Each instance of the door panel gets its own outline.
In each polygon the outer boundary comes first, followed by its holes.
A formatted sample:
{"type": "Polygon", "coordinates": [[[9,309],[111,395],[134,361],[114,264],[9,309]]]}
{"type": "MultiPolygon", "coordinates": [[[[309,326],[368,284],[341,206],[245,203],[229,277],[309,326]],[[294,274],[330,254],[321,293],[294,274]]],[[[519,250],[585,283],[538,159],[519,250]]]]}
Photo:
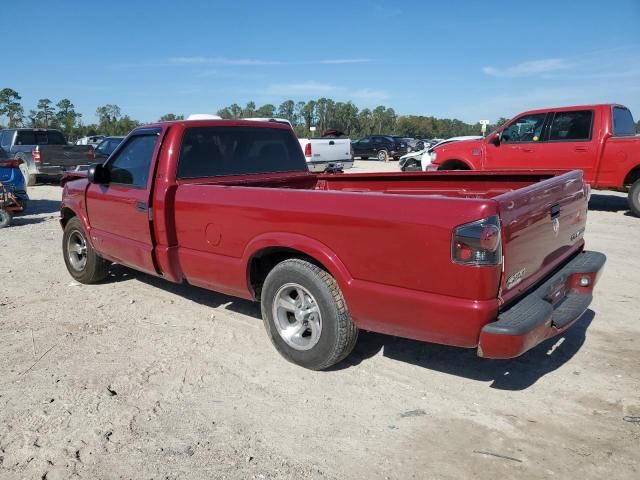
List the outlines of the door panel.
{"type": "Polygon", "coordinates": [[[594,120],[594,112],[589,110],[555,112],[550,122],[549,137],[541,153],[541,160],[546,168],[564,170],[582,169],[585,181],[592,183],[595,179],[595,166],[598,154],[599,143],[594,140],[593,130],[594,120]]]}
{"type": "Polygon", "coordinates": [[[523,169],[542,169],[547,168],[541,160],[541,151],[544,147],[543,132],[547,113],[525,115],[514,120],[501,132],[501,144],[497,146],[487,142],[484,168],[489,170],[504,169],[516,170],[523,169]]]}
{"type": "Polygon", "coordinates": [[[153,245],[151,233],[149,202],[151,184],[149,171],[153,168],[153,160],[156,156],[158,133],[132,135],[123,147],[106,165],[110,178],[109,184],[91,184],[86,193],[87,210],[91,227],[91,237],[96,250],[114,261],[149,273],[156,274],[153,258],[153,245]]]}

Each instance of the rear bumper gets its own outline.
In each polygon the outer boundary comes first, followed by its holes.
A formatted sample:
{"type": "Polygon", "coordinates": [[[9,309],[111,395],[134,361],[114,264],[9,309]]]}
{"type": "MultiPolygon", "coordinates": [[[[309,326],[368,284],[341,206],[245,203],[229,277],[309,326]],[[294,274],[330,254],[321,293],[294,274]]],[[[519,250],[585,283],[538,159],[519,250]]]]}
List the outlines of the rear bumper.
{"type": "Polygon", "coordinates": [[[315,173],[320,173],[324,172],[328,168],[353,168],[353,159],[349,160],[341,161],[307,161],[308,170],[315,173]]]}
{"type": "Polygon", "coordinates": [[[520,355],[547,339],[562,332],[575,323],[587,309],[592,300],[593,289],[599,278],[606,260],[606,256],[600,252],[581,252],[547,280],[513,306],[498,314],[497,321],[485,325],[481,330],[478,348],[478,355],[487,358],[512,358],[520,355]],[[581,286],[581,280],[589,284],[581,286]]]}

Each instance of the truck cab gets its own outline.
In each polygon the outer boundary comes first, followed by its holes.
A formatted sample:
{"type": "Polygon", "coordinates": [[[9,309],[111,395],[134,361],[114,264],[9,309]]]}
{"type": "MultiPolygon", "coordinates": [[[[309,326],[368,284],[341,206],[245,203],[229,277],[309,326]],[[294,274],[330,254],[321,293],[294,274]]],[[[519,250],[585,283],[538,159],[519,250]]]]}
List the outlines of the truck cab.
{"type": "Polygon", "coordinates": [[[629,192],[629,208],[640,217],[640,137],[636,134],[634,121],[631,113],[625,106],[615,104],[565,107],[536,110],[521,113],[484,139],[452,143],[435,148],[431,155],[431,163],[425,170],[548,170],[583,170],[585,181],[595,188],[610,189],[629,192]]]}

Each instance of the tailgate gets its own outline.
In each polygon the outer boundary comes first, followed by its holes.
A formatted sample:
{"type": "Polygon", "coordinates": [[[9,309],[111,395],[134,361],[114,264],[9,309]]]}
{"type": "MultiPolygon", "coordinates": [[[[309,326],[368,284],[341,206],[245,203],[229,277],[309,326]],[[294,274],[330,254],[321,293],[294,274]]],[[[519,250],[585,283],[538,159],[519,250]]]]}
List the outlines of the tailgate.
{"type": "Polygon", "coordinates": [[[68,167],[66,169],[80,165],[89,165],[93,160],[93,147],[89,145],[39,145],[38,148],[41,154],[41,165],[45,167],[53,166],[68,167]]]}
{"type": "Polygon", "coordinates": [[[583,183],[582,171],[576,170],[540,182],[527,187],[503,194],[494,198],[498,202],[503,232],[503,274],[501,282],[500,299],[506,304],[516,299],[522,293],[550,274],[569,257],[582,249],[587,210],[588,194],[588,186],[583,183]]]}
{"type": "Polygon", "coordinates": [[[322,161],[351,161],[351,143],[349,139],[336,138],[336,139],[328,138],[330,139],[312,139],[312,156],[309,160],[313,162],[322,161]]]}

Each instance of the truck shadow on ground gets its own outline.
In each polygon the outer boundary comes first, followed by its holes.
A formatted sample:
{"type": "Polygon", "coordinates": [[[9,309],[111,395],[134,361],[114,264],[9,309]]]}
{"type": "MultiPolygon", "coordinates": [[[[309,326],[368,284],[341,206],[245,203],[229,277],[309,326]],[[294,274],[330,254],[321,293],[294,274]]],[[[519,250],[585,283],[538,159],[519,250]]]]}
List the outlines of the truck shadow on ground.
{"type": "Polygon", "coordinates": [[[588,206],[589,210],[611,212],[626,211],[628,215],[632,215],[629,211],[629,205],[626,197],[624,197],[613,195],[592,193],[588,206]]]}
{"type": "MultiPolygon", "coordinates": [[[[543,376],[559,368],[570,360],[579,350],[586,340],[586,332],[596,314],[589,309],[573,326],[561,335],[547,340],[518,358],[507,360],[493,360],[478,358],[475,349],[465,349],[411,340],[369,332],[361,332],[354,351],[342,362],[328,370],[335,371],[356,366],[381,352],[384,357],[429,369],[481,382],[492,382],[490,388],[505,390],[523,390],[533,385],[543,376]]],[[[119,282],[134,279],[208,307],[215,308],[222,306],[227,310],[254,318],[258,321],[262,321],[260,307],[258,303],[237,298],[214,292],[187,284],[177,284],[120,266],[113,265],[106,282],[119,282]]]]}
{"type": "Polygon", "coordinates": [[[416,365],[424,368],[483,382],[492,382],[490,388],[505,390],[523,390],[533,385],[543,376],[559,368],[570,360],[579,350],[586,340],[586,332],[596,314],[589,309],[574,325],[562,334],[546,341],[517,358],[508,360],[494,360],[478,358],[475,349],[465,349],[415,341],[366,332],[362,333],[354,351],[343,363],[334,368],[339,369],[355,365],[375,355],[381,351],[384,357],[416,365]]]}
{"type": "Polygon", "coordinates": [[[29,200],[26,212],[15,215],[12,221],[12,226],[21,226],[41,223],[47,220],[47,217],[37,217],[33,215],[37,215],[50,214],[59,212],[60,208],[60,201],[46,200],[29,200]]]}
{"type": "Polygon", "coordinates": [[[258,303],[223,294],[198,287],[185,283],[178,284],[118,265],[112,265],[109,272],[109,275],[105,281],[107,283],[112,283],[126,281],[134,279],[197,303],[212,308],[217,308],[224,305],[226,310],[256,318],[262,322],[260,307],[258,303]]]}

